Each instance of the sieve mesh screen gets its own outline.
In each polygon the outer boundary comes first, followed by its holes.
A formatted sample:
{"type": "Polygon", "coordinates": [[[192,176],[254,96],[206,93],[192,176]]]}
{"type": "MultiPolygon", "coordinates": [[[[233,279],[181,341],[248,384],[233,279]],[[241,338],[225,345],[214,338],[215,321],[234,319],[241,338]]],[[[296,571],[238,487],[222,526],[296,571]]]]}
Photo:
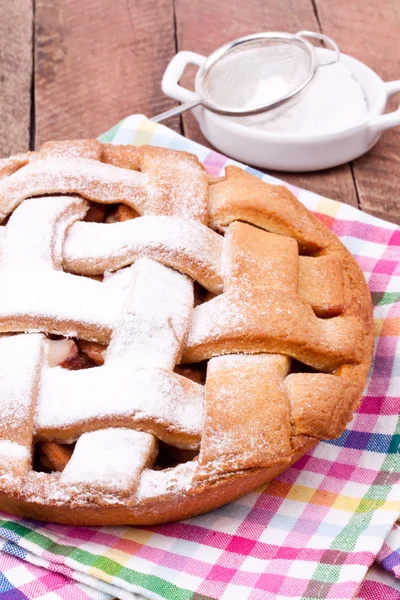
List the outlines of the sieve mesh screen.
{"type": "Polygon", "coordinates": [[[225,52],[204,71],[201,84],[204,101],[230,109],[253,108],[268,104],[272,104],[291,94],[306,81],[309,76],[312,67],[310,54],[302,43],[294,38],[290,40],[276,38],[270,39],[250,40],[230,49],[225,52]]]}

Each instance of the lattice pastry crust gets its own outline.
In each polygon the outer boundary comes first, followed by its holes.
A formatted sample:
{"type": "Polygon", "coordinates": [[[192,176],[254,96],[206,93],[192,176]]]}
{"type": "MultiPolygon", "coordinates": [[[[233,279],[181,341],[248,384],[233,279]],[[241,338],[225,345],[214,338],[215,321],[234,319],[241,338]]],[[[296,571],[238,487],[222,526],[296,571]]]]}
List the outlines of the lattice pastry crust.
{"type": "Polygon", "coordinates": [[[210,180],[194,155],[153,147],[115,146],[92,140],[47,143],[40,151],[0,161],[0,404],[0,508],[10,513],[45,520],[79,524],[151,524],[184,518],[213,509],[273,479],[321,439],[339,437],[358,405],[369,369],[373,335],[370,294],[358,264],[339,241],[284,187],[270,185],[232,165],[219,180],[210,180]]]}

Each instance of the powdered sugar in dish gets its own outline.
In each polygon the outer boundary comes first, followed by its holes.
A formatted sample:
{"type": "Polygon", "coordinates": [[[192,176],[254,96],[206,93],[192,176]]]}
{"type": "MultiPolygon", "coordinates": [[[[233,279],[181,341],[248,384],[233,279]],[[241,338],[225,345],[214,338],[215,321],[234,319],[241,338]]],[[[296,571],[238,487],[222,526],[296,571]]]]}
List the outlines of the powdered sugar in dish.
{"type": "MultiPolygon", "coordinates": [[[[319,67],[311,84],[306,87],[295,105],[291,104],[286,108],[284,104],[279,112],[265,113],[256,118],[235,118],[235,122],[272,133],[305,134],[303,135],[323,134],[339,131],[356,125],[367,115],[368,109],[367,103],[361,86],[353,77],[349,69],[340,63],[319,67]]],[[[254,97],[248,101],[250,105],[261,104],[263,99],[268,101],[270,97],[282,92],[282,82],[277,78],[271,78],[266,81],[262,81],[254,93],[254,97]]]]}

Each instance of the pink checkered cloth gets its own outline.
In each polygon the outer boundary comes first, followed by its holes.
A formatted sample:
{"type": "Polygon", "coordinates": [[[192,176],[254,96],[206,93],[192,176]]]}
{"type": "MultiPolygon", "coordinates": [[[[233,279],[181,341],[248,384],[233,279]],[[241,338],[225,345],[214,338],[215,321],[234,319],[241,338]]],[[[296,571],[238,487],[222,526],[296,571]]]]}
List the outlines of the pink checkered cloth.
{"type": "MultiPolygon", "coordinates": [[[[113,600],[113,596],[87,585],[79,583],[66,575],[62,574],[23,560],[15,556],[0,551],[0,600],[113,600]]],[[[366,577],[357,593],[355,600],[400,600],[400,583],[392,578],[387,572],[375,563],[369,570],[366,577]]],[[[130,595],[131,600],[147,600],[143,595],[130,595]]],[[[241,600],[241,598],[232,597],[232,600],[241,600]]]]}
{"type": "MultiPolygon", "coordinates": [[[[0,592],[7,599],[43,598],[55,600],[59,598],[105,598],[168,600],[348,600],[355,598],[366,600],[400,600],[399,580],[400,572],[399,529],[395,524],[400,512],[400,396],[400,228],[349,207],[288,185],[298,198],[344,242],[364,270],[373,297],[376,340],[372,367],[362,403],[349,426],[339,439],[319,442],[316,448],[269,485],[211,513],[181,522],[151,527],[71,527],[23,520],[4,514],[0,516],[0,555],[3,583],[0,592]]],[[[153,144],[196,153],[211,175],[218,175],[230,160],[136,114],[128,118],[102,137],[104,141],[119,143],[153,144]]],[[[258,177],[275,183],[279,182],[248,167],[243,167],[258,177]]]]}

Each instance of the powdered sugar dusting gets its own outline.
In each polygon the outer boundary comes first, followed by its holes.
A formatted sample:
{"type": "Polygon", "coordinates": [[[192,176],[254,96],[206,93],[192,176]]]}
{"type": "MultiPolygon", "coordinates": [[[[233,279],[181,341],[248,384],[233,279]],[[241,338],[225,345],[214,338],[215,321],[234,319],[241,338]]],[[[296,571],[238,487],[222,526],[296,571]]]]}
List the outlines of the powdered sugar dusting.
{"type": "Polygon", "coordinates": [[[122,423],[127,426],[144,426],[163,439],[177,438],[177,445],[184,447],[197,447],[200,439],[203,417],[203,387],[167,370],[154,368],[137,368],[123,361],[111,363],[113,364],[80,371],[69,371],[59,367],[45,369],[42,375],[36,418],[36,430],[39,437],[62,440],[69,439],[68,432],[73,428],[80,432],[86,428],[104,426],[107,422],[122,423]]]}
{"type": "Polygon", "coordinates": [[[113,272],[109,271],[105,271],[104,274],[103,283],[108,286],[116,287],[127,292],[131,286],[132,274],[131,267],[127,267],[113,272]]]}
{"type": "Polygon", "coordinates": [[[188,329],[190,316],[193,306],[193,287],[189,279],[185,276],[148,259],[139,259],[132,268],[132,281],[125,310],[121,312],[121,317],[107,353],[107,360],[109,364],[114,360],[128,359],[131,365],[140,366],[156,366],[173,369],[181,353],[181,349],[188,329]]]}
{"type": "Polygon", "coordinates": [[[70,271],[85,274],[98,274],[108,270],[118,269],[132,263],[137,257],[144,256],[161,262],[191,276],[207,289],[215,293],[221,292],[223,283],[221,261],[223,237],[198,222],[173,217],[155,216],[138,218],[120,223],[104,224],[81,222],[74,225],[70,228],[64,244],[64,265],[70,271]]]}
{"type": "Polygon", "coordinates": [[[0,181],[0,215],[2,219],[9,214],[26,198],[48,194],[67,194],[75,193],[87,199],[103,203],[126,203],[140,213],[143,212],[148,196],[148,175],[139,172],[121,168],[86,158],[58,157],[52,158],[35,160],[4,179],[0,181]]]}
{"type": "Polygon", "coordinates": [[[117,320],[125,298],[124,292],[116,287],[104,285],[100,282],[51,270],[41,276],[36,272],[17,272],[8,274],[0,273],[0,328],[1,332],[16,331],[42,331],[68,336],[74,336],[101,343],[108,343],[117,320]]]}
{"type": "MultiPolygon", "coordinates": [[[[61,483],[61,474],[56,472],[50,474],[31,471],[23,481],[21,491],[28,501],[43,504],[49,503],[61,506],[69,503],[73,506],[81,506],[91,502],[99,502],[111,505],[120,504],[121,500],[115,493],[107,494],[103,492],[100,496],[90,492],[86,494],[81,493],[77,494],[77,487],[61,483]]],[[[173,468],[159,471],[146,468],[142,471],[137,490],[132,493],[129,498],[133,506],[142,502],[157,502],[163,495],[178,494],[185,494],[190,487],[197,463],[195,460],[187,463],[180,464],[173,468]]]]}
{"type": "MultiPolygon", "coordinates": [[[[200,436],[203,414],[203,387],[171,372],[180,353],[187,332],[193,301],[192,285],[187,277],[147,259],[141,259],[129,270],[131,274],[131,285],[126,304],[110,344],[104,366],[84,371],[69,371],[59,368],[45,369],[42,378],[36,421],[38,435],[57,436],[56,431],[62,429],[70,433],[72,427],[81,426],[99,427],[108,419],[118,423],[127,423],[146,428],[167,441],[172,439],[184,447],[197,446],[200,436]]],[[[117,288],[110,285],[100,284],[112,291],[117,288]]]]}
{"type": "Polygon", "coordinates": [[[0,283],[0,331],[45,331],[110,344],[104,366],[80,371],[71,371],[42,364],[44,335],[26,334],[0,337],[0,408],[4,417],[4,427],[0,426],[0,476],[25,474],[29,466],[33,433],[40,440],[78,441],[72,457],[61,476],[31,473],[25,478],[24,493],[37,498],[51,498],[56,502],[115,504],[132,502],[143,470],[154,474],[154,485],[148,483],[149,475],[145,475],[141,494],[148,497],[188,488],[193,472],[192,467],[183,465],[161,475],[146,468],[152,464],[156,451],[156,437],[182,448],[198,449],[203,421],[203,387],[173,372],[186,338],[193,305],[193,285],[187,274],[198,279],[214,292],[222,292],[221,255],[223,238],[200,223],[186,219],[205,220],[207,209],[208,185],[202,168],[193,161],[169,155],[166,161],[155,160],[145,174],[100,163],[89,158],[49,154],[21,168],[0,182],[0,216],[5,216],[17,207],[6,228],[1,230],[0,283]],[[156,214],[115,226],[80,222],[65,242],[66,232],[75,221],[83,218],[88,206],[84,198],[105,203],[126,203],[140,213],[156,214]],[[104,261],[104,270],[116,270],[135,261],[134,265],[116,274],[107,274],[104,283],[62,271],[63,253],[75,239],[75,259],[92,266],[104,261]],[[181,273],[148,259],[152,258],[178,269],[181,273]],[[38,196],[68,193],[68,197],[38,196]],[[2,360],[3,345],[8,358],[2,360]]]}
{"type": "Polygon", "coordinates": [[[35,153],[31,152],[24,154],[19,154],[11,156],[7,158],[0,159],[0,180],[9,176],[16,171],[27,164],[31,160],[35,160],[35,153]]]}
{"type": "Polygon", "coordinates": [[[117,428],[109,428],[93,432],[85,433],[79,438],[72,456],[60,477],[60,484],[72,486],[72,493],[83,493],[87,499],[92,489],[96,494],[100,490],[105,494],[127,495],[137,486],[141,471],[155,456],[155,441],[152,435],[132,430],[117,428]]]}
{"type": "MultiPolygon", "coordinates": [[[[184,496],[191,487],[197,460],[162,471],[150,469],[155,456],[156,437],[180,448],[198,449],[203,425],[203,387],[171,371],[186,340],[194,295],[189,275],[215,294],[223,292],[223,259],[226,282],[224,295],[203,304],[194,312],[189,344],[208,346],[207,353],[232,352],[231,338],[250,345],[237,351],[250,351],[258,332],[250,329],[260,315],[266,324],[258,329],[272,340],[288,340],[300,321],[304,328],[294,343],[306,347],[316,327],[314,314],[309,317],[287,295],[281,270],[276,273],[280,291],[269,299],[253,292],[256,275],[265,281],[244,235],[243,261],[235,273],[232,289],[228,289],[229,261],[235,261],[227,240],[223,257],[221,237],[205,227],[208,214],[208,181],[196,158],[161,149],[143,148],[134,153],[139,172],[99,163],[104,148],[98,141],[77,143],[71,151],[56,144],[42,153],[20,159],[15,163],[0,163],[0,211],[0,220],[31,195],[12,216],[6,229],[0,227],[0,331],[45,331],[110,344],[104,366],[75,372],[47,365],[41,368],[43,335],[0,336],[0,407],[3,419],[0,425],[0,484],[16,480],[21,499],[62,506],[131,505],[144,501],[151,511],[159,510],[162,495],[184,496]],[[72,458],[62,474],[26,473],[31,460],[32,424],[39,374],[41,379],[34,425],[38,440],[78,441],[72,458]],[[102,203],[125,203],[146,216],[118,224],[72,223],[84,216],[87,202],[79,197],[36,198],[42,194],[74,194],[102,203]],[[62,264],[73,273],[93,275],[106,273],[104,283],[61,272],[62,264]],[[245,285],[242,265],[251,267],[245,285]],[[135,262],[134,266],[111,273],[135,262]]],[[[243,462],[247,464],[273,424],[272,410],[277,403],[270,392],[270,412],[256,411],[261,427],[252,429],[248,414],[235,425],[224,417],[235,413],[235,405],[255,407],[250,387],[265,389],[243,372],[243,362],[253,363],[255,358],[229,357],[219,363],[234,372],[229,385],[217,377],[213,386],[209,377],[207,395],[214,388],[216,405],[221,412],[215,420],[223,431],[213,445],[217,458],[205,460],[209,479],[223,478],[227,467],[235,472],[238,458],[230,458],[234,436],[243,462]],[[242,421],[250,427],[240,441],[242,421]]],[[[353,345],[345,322],[354,330],[351,318],[340,320],[342,334],[332,320],[320,324],[322,355],[332,354],[332,343],[341,354],[346,343],[353,345]]],[[[317,235],[306,210],[296,206],[293,198],[293,209],[299,216],[282,227],[314,248],[317,235]]],[[[290,425],[287,417],[277,419],[277,437],[282,437],[280,424],[290,425]]],[[[273,200],[269,211],[283,218],[273,200]]],[[[272,391],[280,388],[267,373],[272,391]]],[[[238,204],[246,198],[238,192],[238,204]]],[[[227,193],[228,204],[235,197],[227,193]]]]}
{"type": "Polygon", "coordinates": [[[61,269],[62,257],[62,246],[66,229],[76,220],[84,217],[87,210],[87,203],[80,198],[68,197],[43,197],[26,201],[12,214],[6,227],[2,244],[3,250],[1,256],[0,269],[9,271],[22,270],[49,268],[61,269]]]}
{"type": "MultiPolygon", "coordinates": [[[[43,343],[44,339],[42,335],[24,335],[0,336],[0,412],[1,416],[0,431],[0,479],[3,483],[7,483],[9,479],[8,474],[12,473],[14,478],[18,478],[24,475],[29,467],[29,459],[31,455],[33,424],[33,418],[36,400],[38,377],[44,354],[43,343]]],[[[17,485],[17,481],[11,482],[12,485],[17,485]]]]}
{"type": "Polygon", "coordinates": [[[24,460],[29,458],[31,454],[29,449],[22,445],[8,440],[0,440],[0,457],[3,459],[7,458],[14,459],[20,459],[24,460]]]}
{"type": "MultiPolygon", "coordinates": [[[[2,423],[0,427],[2,439],[13,439],[13,429],[15,435],[19,428],[23,429],[28,426],[31,428],[32,406],[35,402],[34,390],[37,379],[37,372],[44,355],[43,335],[36,335],[23,334],[10,336],[0,336],[0,410],[2,423]]],[[[20,442],[20,438],[14,440],[20,442]]]]}
{"type": "Polygon", "coordinates": [[[191,487],[192,479],[197,465],[196,461],[191,461],[186,463],[180,464],[174,468],[165,470],[157,471],[146,469],[143,471],[137,495],[137,501],[148,500],[172,493],[184,493],[191,487]]]}
{"type": "Polygon", "coordinates": [[[56,198],[36,198],[25,202],[15,211],[6,227],[0,260],[0,286],[2,290],[0,297],[0,330],[4,332],[11,331],[42,331],[71,336],[77,336],[87,339],[104,343],[108,342],[125,299],[125,294],[121,289],[105,286],[100,282],[54,270],[61,267],[61,250],[66,228],[75,220],[83,216],[86,210],[86,201],[73,197],[56,198]],[[39,223],[34,229],[31,222],[39,223]]]}
{"type": "MultiPolygon", "coordinates": [[[[199,306],[194,309],[187,341],[187,346],[190,347],[197,345],[206,341],[212,337],[217,338],[227,333],[229,328],[245,332],[248,322],[246,306],[245,302],[246,298],[245,294],[230,293],[219,296],[199,306]]],[[[249,299],[251,303],[251,295],[249,299]]]]}
{"type": "Polygon", "coordinates": [[[208,183],[205,171],[197,160],[192,156],[173,151],[155,148],[142,148],[143,157],[141,168],[149,177],[150,188],[149,201],[143,214],[150,215],[172,215],[205,223],[207,219],[208,199],[208,183]]]}

